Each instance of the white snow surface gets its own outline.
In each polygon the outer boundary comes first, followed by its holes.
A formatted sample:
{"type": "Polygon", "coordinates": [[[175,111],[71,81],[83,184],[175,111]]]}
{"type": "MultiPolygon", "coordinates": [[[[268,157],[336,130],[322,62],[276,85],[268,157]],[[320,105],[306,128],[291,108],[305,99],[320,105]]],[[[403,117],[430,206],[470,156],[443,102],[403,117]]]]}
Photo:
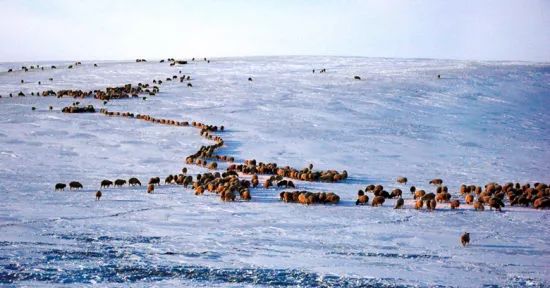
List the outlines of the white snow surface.
{"type": "Polygon", "coordinates": [[[431,192],[436,189],[427,182],[433,178],[442,178],[455,198],[461,183],[481,185],[490,182],[550,182],[550,65],[542,63],[476,62],[446,60],[295,56],[291,57],[256,57],[212,59],[172,67],[155,59],[145,63],[103,61],[86,62],[72,69],[64,68],[71,62],[0,63],[0,285],[45,286],[64,284],[114,286],[133,284],[139,286],[300,286],[304,287],[407,286],[452,286],[463,287],[496,286],[550,286],[550,244],[549,211],[506,206],[501,214],[493,211],[475,212],[464,204],[456,211],[441,203],[435,212],[416,211],[409,200],[403,210],[393,210],[394,200],[387,200],[383,207],[355,206],[356,192],[369,184],[383,184],[386,190],[403,188],[407,200],[412,198],[408,191],[410,184],[431,192]],[[150,196],[143,187],[104,188],[102,201],[93,201],[102,179],[138,177],[143,183],[153,176],[165,177],[187,167],[192,175],[207,170],[184,164],[185,157],[210,142],[201,137],[196,128],[165,126],[128,118],[106,117],[100,114],[61,114],[60,109],[76,101],[102,108],[101,100],[29,96],[31,91],[70,89],[92,90],[116,85],[148,83],[180,73],[191,76],[193,88],[177,81],[162,83],[159,94],[142,99],[112,100],[105,106],[111,111],[145,113],[164,118],[226,126],[226,131],[218,134],[226,141],[219,153],[234,156],[239,161],[253,159],[301,168],[313,163],[315,169],[347,170],[350,178],[338,184],[297,182],[298,189],[338,192],[343,202],[332,206],[288,204],[278,200],[280,189],[253,189],[251,202],[223,203],[214,193],[196,197],[191,189],[163,184],[150,196]],[[84,190],[54,192],[55,182],[81,181],[84,190]],[[20,65],[57,65],[58,69],[20,71],[20,65]],[[466,231],[471,233],[471,246],[461,247],[459,237],[466,231]],[[407,186],[394,183],[397,175],[409,177],[407,186]],[[16,97],[18,91],[26,92],[27,97],[16,97]],[[311,73],[325,67],[327,73],[311,73]]]}

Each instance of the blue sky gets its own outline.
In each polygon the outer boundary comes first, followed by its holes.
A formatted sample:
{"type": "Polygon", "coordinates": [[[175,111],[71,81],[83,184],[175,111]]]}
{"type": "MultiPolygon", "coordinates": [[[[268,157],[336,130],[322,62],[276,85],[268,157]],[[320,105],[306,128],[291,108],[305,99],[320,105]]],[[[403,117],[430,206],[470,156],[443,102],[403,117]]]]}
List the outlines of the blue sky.
{"type": "Polygon", "coordinates": [[[274,55],[340,55],[378,57],[432,58],[487,60],[518,60],[550,62],[550,1],[537,0],[419,1],[321,1],[285,1],[203,0],[199,1],[89,0],[51,0],[47,1],[29,0],[0,0],[2,15],[0,19],[0,61],[118,59],[184,57],[204,57],[274,55]]]}

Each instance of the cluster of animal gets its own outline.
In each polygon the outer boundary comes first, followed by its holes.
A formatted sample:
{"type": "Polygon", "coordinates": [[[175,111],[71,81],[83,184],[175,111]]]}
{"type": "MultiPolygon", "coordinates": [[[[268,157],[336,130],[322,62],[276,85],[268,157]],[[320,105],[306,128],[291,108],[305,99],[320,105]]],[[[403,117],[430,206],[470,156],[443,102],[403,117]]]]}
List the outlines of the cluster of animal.
{"type": "MultiPolygon", "coordinates": [[[[75,189],[83,189],[83,185],[79,182],[77,181],[73,181],[69,183],[69,186],[70,190],[75,189]]],[[[67,185],[64,183],[57,183],[55,186],[55,190],[58,191],[64,191],[67,185]]]]}
{"type": "Polygon", "coordinates": [[[540,183],[536,183],[532,186],[528,183],[523,185],[516,183],[509,182],[503,185],[493,182],[485,185],[483,190],[481,186],[469,185],[462,184],[459,191],[462,196],[464,196],[466,204],[473,204],[476,210],[484,210],[484,206],[488,205],[492,211],[493,208],[499,211],[504,207],[504,200],[507,199],[512,207],[516,205],[526,207],[531,206],[537,209],[550,208],[550,188],[548,184],[540,183]],[[477,196],[477,199],[473,196],[477,196]]]}
{"type": "Polygon", "coordinates": [[[62,112],[65,113],[95,113],[96,111],[93,105],[88,105],[84,107],[80,107],[75,105],[71,106],[69,106],[62,108],[62,112]]]}
{"type": "Polygon", "coordinates": [[[335,170],[317,171],[313,171],[313,165],[311,164],[307,167],[300,170],[288,166],[278,167],[276,163],[265,163],[261,162],[257,163],[258,162],[254,159],[244,161],[244,164],[233,164],[228,167],[226,171],[236,171],[245,174],[258,174],[277,175],[297,180],[305,181],[338,182],[347,179],[348,175],[346,170],[339,172],[335,170]]]}
{"type": "Polygon", "coordinates": [[[221,174],[218,172],[213,173],[197,174],[196,181],[192,182],[193,188],[195,192],[195,195],[201,195],[206,191],[218,194],[223,201],[235,201],[237,195],[239,195],[240,199],[244,201],[248,201],[252,199],[250,189],[251,185],[251,181],[243,179],[240,179],[236,173],[231,173],[225,172],[221,174]]]}
{"type": "Polygon", "coordinates": [[[114,187],[121,187],[127,184],[127,182],[129,186],[137,186],[135,185],[141,186],[141,183],[139,179],[134,177],[132,177],[127,181],[123,179],[116,179],[114,182],[106,179],[101,181],[100,188],[109,188],[109,187],[114,185],[114,187]]]}
{"type": "Polygon", "coordinates": [[[340,201],[340,197],[336,194],[332,192],[319,192],[297,191],[285,191],[280,193],[280,200],[281,200],[287,203],[298,203],[306,205],[317,204],[338,204],[340,201]]]}

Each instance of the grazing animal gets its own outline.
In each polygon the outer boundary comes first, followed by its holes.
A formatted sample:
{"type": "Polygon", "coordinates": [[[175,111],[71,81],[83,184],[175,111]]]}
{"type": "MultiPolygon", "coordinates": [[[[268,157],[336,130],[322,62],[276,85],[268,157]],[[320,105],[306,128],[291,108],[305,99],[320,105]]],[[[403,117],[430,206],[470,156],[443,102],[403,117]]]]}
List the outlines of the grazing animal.
{"type": "Polygon", "coordinates": [[[354,76],[354,79],[357,80],[361,80],[361,77],[359,76],[354,76]]]}
{"type": "Polygon", "coordinates": [[[460,240],[461,238],[461,243],[464,247],[469,244],[470,240],[470,234],[467,232],[466,232],[461,236],[460,240]]]}
{"type": "Polygon", "coordinates": [[[431,180],[430,179],[429,184],[437,185],[441,185],[443,182],[443,180],[438,178],[436,178],[431,180]]]}
{"type": "Polygon", "coordinates": [[[375,196],[372,201],[372,206],[375,207],[383,205],[384,201],[385,203],[385,198],[382,196],[375,196]]]}
{"type": "Polygon", "coordinates": [[[76,181],[73,181],[69,183],[69,186],[71,190],[74,189],[81,189],[83,188],[82,184],[76,181]]]}
{"type": "Polygon", "coordinates": [[[408,180],[406,177],[400,176],[398,176],[396,182],[398,183],[406,185],[406,184],[408,180]]]}
{"type": "Polygon", "coordinates": [[[133,177],[128,180],[129,185],[133,186],[137,185],[141,186],[141,183],[137,178],[133,177]]]}
{"type": "Polygon", "coordinates": [[[249,201],[251,200],[251,196],[250,191],[246,190],[244,190],[240,192],[240,197],[242,200],[249,201]]]}
{"type": "Polygon", "coordinates": [[[394,208],[395,209],[401,209],[404,205],[404,199],[400,197],[396,202],[396,204],[394,208]]]}
{"type": "Polygon", "coordinates": [[[150,178],[148,185],[149,184],[156,185],[154,184],[160,185],[160,178],[158,177],[152,177],[154,178],[150,178]]]}
{"type": "Polygon", "coordinates": [[[533,207],[536,209],[540,209],[549,208],[550,206],[550,198],[546,197],[536,199],[533,203],[533,207]]]}
{"type": "Polygon", "coordinates": [[[102,195],[102,192],[98,190],[95,195],[97,201],[99,201],[102,195]]]}
{"type": "Polygon", "coordinates": [[[114,186],[117,187],[121,187],[126,184],[126,180],[120,179],[116,179],[114,183],[114,186]]]}
{"type": "Polygon", "coordinates": [[[66,186],[66,184],[62,183],[57,183],[55,186],[55,191],[63,191],[66,186]]]}
{"type": "Polygon", "coordinates": [[[147,189],[147,193],[153,193],[155,189],[155,188],[154,184],[149,184],[147,189]]]}
{"type": "Polygon", "coordinates": [[[357,200],[356,201],[356,205],[364,205],[368,204],[369,199],[368,195],[359,195],[357,200]]]}
{"type": "Polygon", "coordinates": [[[479,201],[474,202],[474,206],[473,204],[475,210],[478,211],[484,211],[484,208],[483,203],[478,200],[479,201]]]}
{"type": "Polygon", "coordinates": [[[433,193],[430,193],[426,194],[423,196],[421,198],[422,201],[430,201],[434,199],[435,199],[436,195],[433,193]]]}
{"type": "Polygon", "coordinates": [[[423,197],[425,194],[426,196],[426,192],[423,190],[417,190],[417,192],[416,190],[413,198],[415,199],[423,197]]]}
{"type": "Polygon", "coordinates": [[[436,209],[437,203],[438,202],[434,199],[431,200],[427,203],[430,210],[432,210],[432,211],[436,209]]]}
{"type": "Polygon", "coordinates": [[[415,209],[422,209],[424,201],[423,201],[420,199],[418,199],[415,204],[415,209]]]}
{"type": "Polygon", "coordinates": [[[504,207],[504,203],[500,199],[496,197],[491,197],[488,202],[491,211],[493,207],[494,208],[498,211],[502,211],[501,208],[502,207],[504,207]]]}
{"type": "Polygon", "coordinates": [[[474,196],[472,194],[468,194],[465,196],[465,200],[466,204],[470,204],[469,205],[473,203],[474,199],[474,196]]]}
{"type": "Polygon", "coordinates": [[[402,190],[398,188],[397,188],[393,190],[392,191],[390,195],[390,198],[398,197],[398,198],[402,196],[402,190]]]}
{"type": "Polygon", "coordinates": [[[460,201],[457,199],[454,200],[450,202],[450,207],[451,209],[455,209],[459,207],[460,205],[460,201]]]}
{"type": "Polygon", "coordinates": [[[112,185],[113,185],[113,182],[109,180],[103,180],[101,183],[100,188],[107,188],[112,185]]]}

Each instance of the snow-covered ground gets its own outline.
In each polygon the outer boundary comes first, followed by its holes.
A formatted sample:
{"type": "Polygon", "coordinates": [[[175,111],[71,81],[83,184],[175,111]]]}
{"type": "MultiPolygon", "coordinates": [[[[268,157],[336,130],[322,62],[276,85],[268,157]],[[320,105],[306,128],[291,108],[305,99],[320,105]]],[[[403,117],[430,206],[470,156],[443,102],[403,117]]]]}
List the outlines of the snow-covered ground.
{"type": "MultiPolygon", "coordinates": [[[[117,285],[130,282],[140,286],[272,286],[362,286],[538,286],[550,286],[550,212],[505,206],[504,212],[474,212],[468,207],[452,211],[443,203],[436,212],[416,211],[408,200],[405,210],[392,210],[393,199],[380,208],[354,206],[357,190],[374,183],[407,191],[410,184],[433,192],[428,180],[442,177],[455,197],[461,183],[482,185],[488,182],[550,182],[550,64],[497,62],[472,62],[443,60],[324,57],[252,57],[215,59],[171,67],[167,63],[101,62],[85,62],[73,69],[65,69],[68,63],[0,63],[0,283],[34,286],[57,283],[117,285]],[[315,169],[347,170],[351,178],[337,184],[298,182],[298,189],[338,192],[343,201],[335,206],[305,206],[279,202],[277,189],[254,189],[252,202],[223,203],[213,194],[198,196],[180,186],[163,185],[150,195],[143,188],[104,188],[102,201],[93,201],[102,179],[139,177],[144,183],[151,177],[176,173],[186,166],[193,174],[207,171],[201,167],[185,165],[184,158],[210,142],[201,137],[195,128],[166,126],[125,118],[112,118],[97,114],[63,114],[59,110],[77,100],[29,96],[31,91],[70,89],[90,90],[128,83],[148,83],[180,73],[192,76],[193,88],[177,81],[160,84],[161,93],[147,98],[110,101],[106,106],[109,110],[145,113],[158,117],[226,126],[221,153],[234,156],[239,162],[249,158],[300,168],[312,163],[315,169]],[[56,182],[80,181],[85,187],[80,191],[53,192],[56,182]],[[34,65],[57,65],[58,69],[6,72],[10,68],[34,65]],[[458,240],[464,231],[471,232],[471,245],[463,249],[458,240]],[[400,174],[409,178],[408,186],[394,183],[400,174]],[[327,73],[311,73],[325,67],[327,73]],[[15,96],[22,90],[28,97],[15,96]]],[[[102,102],[92,99],[78,100],[102,108],[102,102]]]]}

